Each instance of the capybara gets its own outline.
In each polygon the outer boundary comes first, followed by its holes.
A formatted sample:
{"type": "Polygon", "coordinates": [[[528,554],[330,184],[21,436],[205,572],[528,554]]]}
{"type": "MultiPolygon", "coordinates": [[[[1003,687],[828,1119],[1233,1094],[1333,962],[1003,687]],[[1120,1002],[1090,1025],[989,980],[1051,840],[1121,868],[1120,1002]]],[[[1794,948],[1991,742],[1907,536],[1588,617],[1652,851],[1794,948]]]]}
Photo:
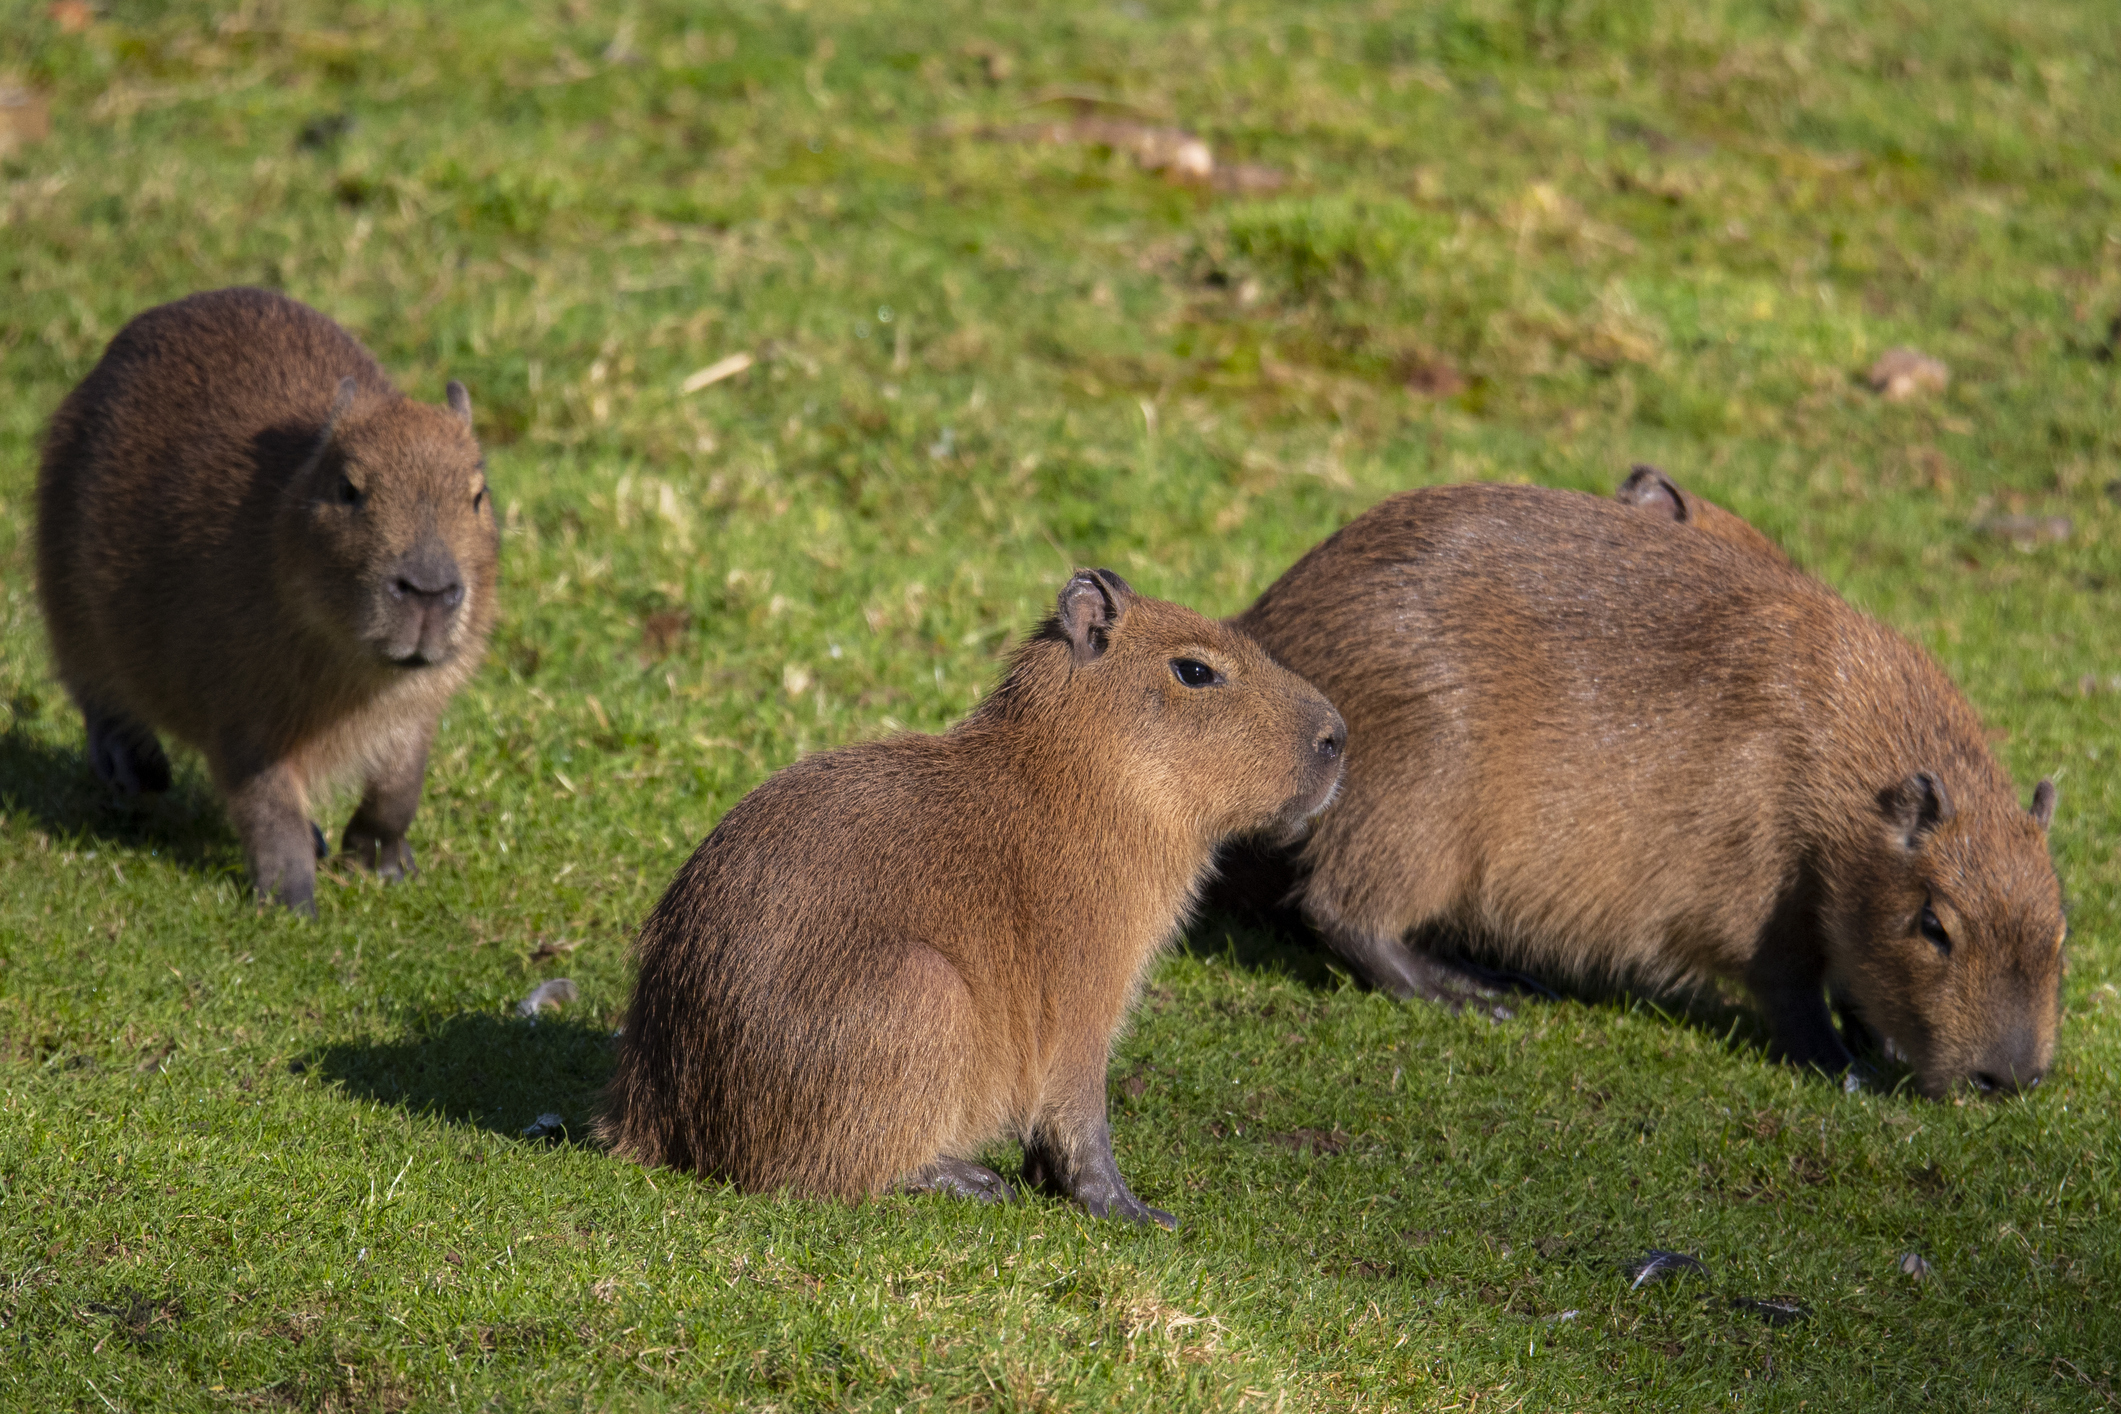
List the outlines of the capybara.
{"type": "Polygon", "coordinates": [[[430,742],[445,701],[476,669],[494,618],[498,532],[464,387],[450,382],[446,410],[407,399],[356,339],[321,313],[276,293],[238,287],[195,295],[142,313],[119,332],[95,368],[58,408],[47,435],[38,490],[38,582],[59,675],[84,715],[93,769],[123,795],[167,790],[171,769],[156,734],[163,731],[203,752],[240,835],[258,892],[311,915],[322,835],[310,821],[311,800],[335,777],[358,774],[365,789],[342,843],[349,858],[391,880],[414,871],[405,835],[418,804],[430,742]]]}
{"type": "Polygon", "coordinates": [[[601,1130],[618,1152],[641,1163],[697,1171],[754,1190],[854,1197],[898,1187],[1001,1200],[1009,1188],[973,1157],[997,1136],[1021,1140],[1026,1181],[1058,1191],[1095,1215],[1173,1222],[1132,1195],[1113,1158],[1105,1104],[1108,1054],[1148,961],[1182,924],[1219,841],[1243,830],[1297,831],[1329,801],[1339,777],[1343,724],[1327,700],[1240,634],[1178,606],[1137,595],[1113,572],[1077,572],[1054,611],[1019,648],[999,687],[968,717],[943,735],[904,734],[811,756],[775,774],[731,809],[687,862],[643,926],[636,948],[637,977],[601,1130]]]}
{"type": "Polygon", "coordinates": [[[1365,980],[1399,994],[1464,1000],[1463,981],[1420,945],[1423,936],[1462,939],[1531,972],[1626,975],[1654,983],[1714,973],[1743,980],[1763,1008],[1776,1052],[1792,1061],[1839,1069],[1851,1060],[1825,1002],[1829,984],[1911,1065],[1920,1089],[1935,1096],[1964,1080],[1993,1093],[2031,1087],[2050,1066],[2057,1025],[2065,918],[2046,840],[2056,794],[2043,780],[2026,810],[1990,752],[1977,716],[1932,659],[1807,576],[1710,535],[1681,535],[1635,510],[1582,493],[1496,484],[1416,489],[1387,499],[1312,550],[1233,623],[1333,699],[1348,721],[1348,765],[1340,798],[1300,848],[1296,902],[1329,943],[1365,980]]]}
{"type": "Polygon", "coordinates": [[[1615,492],[1615,499],[1625,504],[1716,537],[1741,550],[1759,556],[1778,565],[1789,565],[1788,557],[1782,549],[1744,518],[1679,487],[1667,474],[1652,465],[1637,463],[1615,492]]]}

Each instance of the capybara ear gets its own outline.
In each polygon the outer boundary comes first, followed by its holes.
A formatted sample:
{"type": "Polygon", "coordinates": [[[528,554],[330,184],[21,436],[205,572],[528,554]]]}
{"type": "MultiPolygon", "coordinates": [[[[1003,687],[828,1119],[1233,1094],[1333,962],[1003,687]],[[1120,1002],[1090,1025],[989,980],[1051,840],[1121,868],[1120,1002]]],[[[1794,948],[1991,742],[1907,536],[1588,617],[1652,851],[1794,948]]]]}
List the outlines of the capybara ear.
{"type": "Polygon", "coordinates": [[[1880,804],[1896,831],[1904,848],[1914,850],[1928,832],[1953,818],[1954,808],[1940,779],[1932,773],[1923,770],[1881,793],[1880,804]]]}
{"type": "Polygon", "coordinates": [[[1057,607],[1057,621],[1078,665],[1093,661],[1106,651],[1111,630],[1116,626],[1135,596],[1129,585],[1115,573],[1104,569],[1078,571],[1061,591],[1057,607]]]}
{"type": "Polygon", "coordinates": [[[358,392],[358,381],[350,376],[341,379],[333,403],[315,446],[299,474],[305,476],[317,467],[332,442],[338,424],[350,408],[358,392]]]}
{"type": "Polygon", "coordinates": [[[2057,791],[2051,779],[2042,779],[2035,788],[2029,812],[2037,825],[2044,831],[2050,829],[2057,801],[2057,791]]]}
{"type": "Polygon", "coordinates": [[[472,410],[468,392],[460,381],[452,380],[447,384],[446,393],[448,407],[462,422],[468,429],[472,424],[472,410]]]}
{"type": "Polygon", "coordinates": [[[1615,496],[1620,502],[1665,515],[1676,523],[1688,520],[1688,509],[1684,495],[1673,481],[1657,467],[1639,463],[1632,466],[1630,476],[1616,489],[1615,496]]]}

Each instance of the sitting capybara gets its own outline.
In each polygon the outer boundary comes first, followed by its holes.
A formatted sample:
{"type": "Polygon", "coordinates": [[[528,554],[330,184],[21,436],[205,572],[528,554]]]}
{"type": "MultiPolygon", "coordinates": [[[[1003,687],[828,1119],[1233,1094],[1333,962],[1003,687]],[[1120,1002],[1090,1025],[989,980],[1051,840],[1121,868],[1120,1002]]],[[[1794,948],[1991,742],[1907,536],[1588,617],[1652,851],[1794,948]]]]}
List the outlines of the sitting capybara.
{"type": "Polygon", "coordinates": [[[1760,1001],[1781,1056],[1836,1069],[1850,1060],[1825,1003],[1830,984],[1912,1065],[1921,1089],[1935,1096],[1962,1080],[2001,1093],[2035,1084],[2052,1061],[2065,923],[2045,837],[2056,795],[2044,780],[2026,810],[1988,749],[1978,717],[1928,656],[1803,574],[1709,535],[1681,535],[1635,510],[1581,493],[1495,484],[1414,490],[1388,499],[1312,550],[1233,623],[1334,699],[1348,722],[1348,764],[1340,798],[1299,851],[1296,902],[1363,979],[1399,994],[1465,1000],[1464,980],[1419,946],[1423,936],[1463,938],[1529,971],[1625,974],[1653,982],[1712,973],[1742,979],[1760,1001]]]}
{"type": "Polygon", "coordinates": [[[1683,489],[1657,467],[1637,463],[1615,492],[1616,501],[1678,523],[1685,524],[1779,565],[1789,565],[1788,557],[1773,541],[1740,516],[1683,489]]]}
{"type": "Polygon", "coordinates": [[[636,947],[637,978],[601,1130],[617,1151],[641,1163],[695,1170],[752,1189],[854,1197],[898,1186],[1000,1200],[1008,1188],[972,1157],[998,1135],[1022,1140],[1026,1180],[1058,1190],[1095,1215],[1173,1221],[1132,1195],[1113,1158],[1105,1104],[1108,1054],[1148,961],[1181,925],[1219,841],[1244,830],[1295,831],[1328,802],[1339,776],[1343,725],[1327,700],[1238,633],[1178,606],[1137,596],[1116,574],[1076,573],[1050,616],[1020,648],[998,689],[943,736],[908,734],[813,755],[773,776],[737,804],[690,858],[644,925],[636,947]]]}
{"type": "Polygon", "coordinates": [[[171,774],[157,731],[200,749],[227,801],[260,894],[313,915],[315,862],[324,844],[309,815],[313,795],[337,775],[359,773],[365,791],[343,839],[349,857],[389,879],[413,872],[405,834],[418,804],[431,737],[446,700],[476,669],[494,618],[497,530],[465,391],[452,381],[446,410],[406,399],[357,340],[327,317],[278,293],[238,288],[192,295],[134,318],[52,417],[38,487],[38,580],[59,675],[84,715],[93,769],[124,795],[168,789],[171,774]]]}

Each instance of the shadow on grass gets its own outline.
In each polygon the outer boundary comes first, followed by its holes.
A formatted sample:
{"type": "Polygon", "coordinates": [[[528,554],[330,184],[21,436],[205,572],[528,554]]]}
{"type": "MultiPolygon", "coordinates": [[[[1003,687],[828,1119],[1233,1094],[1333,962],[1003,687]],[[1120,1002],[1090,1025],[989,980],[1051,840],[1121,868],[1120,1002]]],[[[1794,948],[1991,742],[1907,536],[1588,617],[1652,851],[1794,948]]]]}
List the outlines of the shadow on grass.
{"type": "Polygon", "coordinates": [[[485,1012],[458,1012],[416,1024],[398,1039],[384,1042],[345,1042],[323,1046],[304,1057],[302,1063],[352,1096],[519,1140],[541,1115],[561,1115],[565,1139],[588,1143],[602,1088],[612,1071],[614,1042],[608,1030],[589,1021],[545,1016],[534,1025],[518,1017],[485,1012]]]}
{"type": "Polygon", "coordinates": [[[39,828],[56,837],[154,851],[189,869],[218,873],[241,861],[216,793],[191,762],[177,761],[171,790],[132,803],[119,798],[92,774],[82,743],[56,744],[17,728],[0,734],[0,811],[33,820],[39,828]]]}
{"type": "MultiPolygon", "coordinates": [[[[1324,991],[1343,986],[1349,974],[1296,909],[1281,902],[1293,890],[1295,877],[1285,861],[1269,851],[1241,845],[1227,849],[1218,862],[1222,872],[1209,888],[1201,919],[1189,929],[1181,946],[1193,955],[1324,991]]],[[[1589,1006],[1648,1011],[1695,1031],[1712,1034],[1731,1052],[1758,1056],[1767,1051],[1771,1038],[1768,1028],[1741,992],[1712,983],[1645,990],[1610,979],[1525,975],[1459,932],[1438,929],[1413,941],[1416,950],[1467,966],[1503,991],[1505,1003],[1517,1011],[1544,1001],[1575,1001],[1589,1006]]],[[[1843,1030],[1851,1048],[1887,1080],[1900,1069],[1884,1063],[1867,1032],[1843,1015],[1843,1030]]]]}

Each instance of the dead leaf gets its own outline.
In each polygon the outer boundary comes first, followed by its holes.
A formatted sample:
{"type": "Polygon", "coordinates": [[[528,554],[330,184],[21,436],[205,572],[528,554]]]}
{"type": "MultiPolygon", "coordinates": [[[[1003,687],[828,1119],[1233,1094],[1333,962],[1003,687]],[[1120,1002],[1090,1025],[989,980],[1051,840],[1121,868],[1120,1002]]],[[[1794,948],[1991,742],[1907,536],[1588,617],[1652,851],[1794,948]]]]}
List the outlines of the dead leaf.
{"type": "Polygon", "coordinates": [[[536,963],[547,961],[570,953],[580,946],[579,940],[551,939],[540,942],[529,955],[529,961],[536,963]]]}
{"type": "Polygon", "coordinates": [[[1033,124],[987,131],[989,138],[1035,144],[1104,146],[1131,156],[1142,170],[1162,173],[1171,181],[1188,184],[1204,184],[1213,181],[1216,165],[1209,145],[1198,136],[1179,128],[1108,117],[1084,116],[1070,121],[1033,124]]]}
{"type": "Polygon", "coordinates": [[[47,15],[63,33],[79,33],[93,23],[95,16],[92,7],[83,0],[57,0],[47,7],[47,15]]]}
{"type": "Polygon", "coordinates": [[[1975,528],[1978,533],[2011,543],[2021,549],[2029,549],[2044,543],[2061,543],[2069,538],[2073,529],[2072,519],[2065,515],[2040,516],[2007,514],[1990,517],[1978,523],[1975,528]]]}
{"type": "Polygon", "coordinates": [[[1415,354],[1403,359],[1396,371],[1409,391],[1432,398],[1447,399],[1464,392],[1469,385],[1459,370],[1445,358],[1425,354],[1415,354]]]}
{"type": "Polygon", "coordinates": [[[1941,393],[1950,383],[1950,370],[1942,361],[1910,348],[1898,347],[1888,350],[1873,364],[1866,376],[1869,386],[1888,400],[1901,401],[1926,393],[1941,393]]]}
{"type": "Polygon", "coordinates": [[[48,138],[50,130],[50,110],[48,97],[29,89],[10,86],[0,86],[0,156],[48,138]]]}
{"type": "Polygon", "coordinates": [[[644,656],[652,661],[665,658],[676,649],[692,625],[693,616],[687,609],[659,610],[644,618],[642,642],[644,656]]]}
{"type": "Polygon", "coordinates": [[[1271,1141],[1314,1156],[1337,1155],[1344,1152],[1352,1137],[1337,1128],[1330,1130],[1311,1128],[1299,1128],[1290,1132],[1268,1135],[1271,1141]]]}

